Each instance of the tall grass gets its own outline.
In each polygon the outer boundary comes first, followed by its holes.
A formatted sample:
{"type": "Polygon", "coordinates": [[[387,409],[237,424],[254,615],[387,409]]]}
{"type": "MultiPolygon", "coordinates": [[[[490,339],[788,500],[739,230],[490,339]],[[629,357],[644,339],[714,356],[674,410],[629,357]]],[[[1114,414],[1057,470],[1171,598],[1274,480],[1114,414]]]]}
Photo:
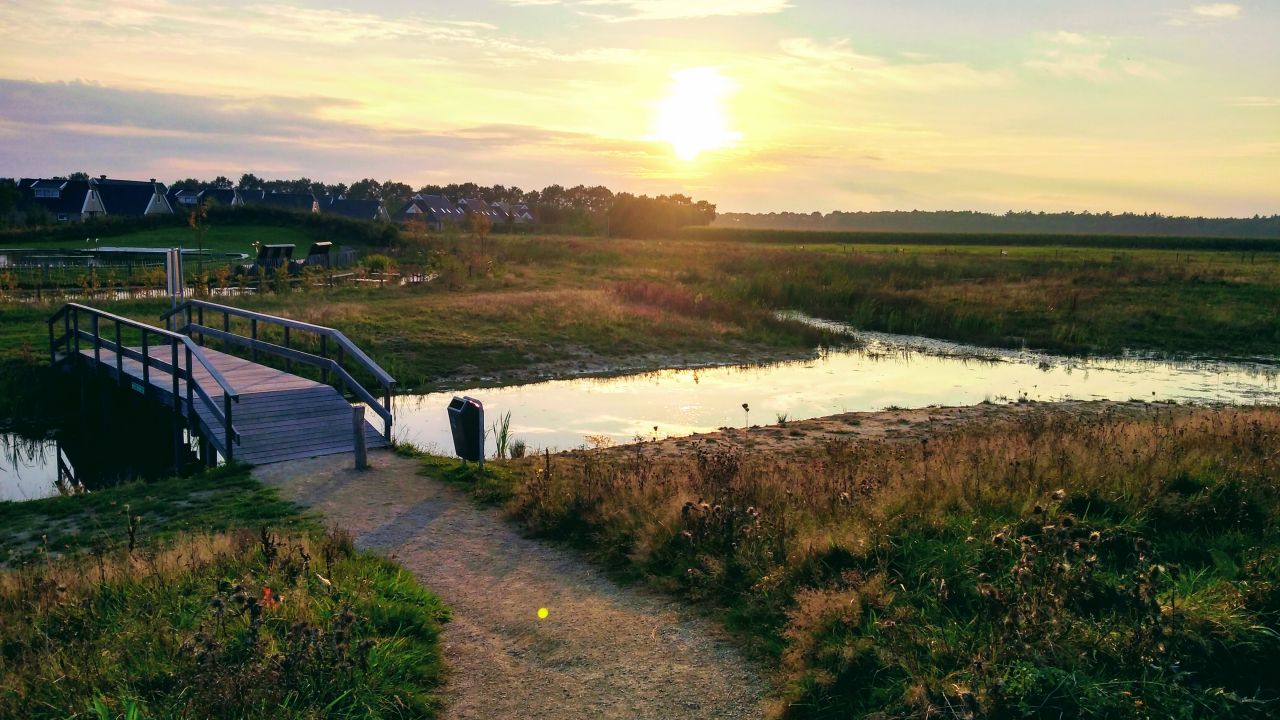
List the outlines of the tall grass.
{"type": "Polygon", "coordinates": [[[439,623],[448,616],[440,603],[393,563],[354,551],[350,538],[339,533],[278,537],[265,530],[184,536],[169,546],[43,560],[0,576],[0,653],[5,670],[0,679],[0,716],[18,718],[115,717],[189,718],[431,717],[439,706],[434,691],[440,682],[439,623]]]}
{"type": "Polygon", "coordinates": [[[508,412],[499,415],[497,420],[491,428],[495,442],[495,454],[497,459],[504,459],[508,456],[508,451],[511,440],[510,429],[511,414],[509,410],[508,412]]]}
{"type": "Polygon", "coordinates": [[[642,574],[674,593],[722,610],[727,620],[777,663],[783,684],[775,713],[787,717],[1265,717],[1280,707],[1280,681],[1272,670],[1280,659],[1280,454],[1280,411],[1268,409],[1173,410],[1138,416],[1053,414],[964,427],[920,441],[834,442],[795,455],[746,455],[708,443],[675,460],[654,460],[639,452],[587,452],[545,468],[539,463],[510,465],[479,485],[489,497],[499,496],[533,531],[578,543],[618,570],[642,574]]]}

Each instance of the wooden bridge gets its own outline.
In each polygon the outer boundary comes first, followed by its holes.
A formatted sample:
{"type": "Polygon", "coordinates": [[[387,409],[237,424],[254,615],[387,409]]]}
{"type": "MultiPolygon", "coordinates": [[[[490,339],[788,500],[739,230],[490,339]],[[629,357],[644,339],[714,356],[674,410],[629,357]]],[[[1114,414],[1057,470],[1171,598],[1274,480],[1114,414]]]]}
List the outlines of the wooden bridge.
{"type": "Polygon", "coordinates": [[[160,318],[178,327],[171,330],[149,325],[80,304],[66,304],[48,319],[50,358],[55,367],[98,376],[173,410],[175,458],[181,442],[199,441],[206,463],[215,464],[218,454],[225,460],[264,464],[353,451],[355,442],[352,399],[363,403],[384,424],[381,432],[366,421],[363,429],[368,447],[386,446],[391,438],[394,379],[340,332],[330,328],[198,300],[185,301],[160,318]],[[294,363],[318,369],[319,381],[292,373],[294,363]],[[353,370],[382,392],[376,396],[355,378],[353,370]],[[220,321],[220,328],[204,324],[206,314],[220,321]],[[276,367],[259,362],[264,356],[274,358],[276,367]],[[221,351],[205,346],[210,339],[219,343],[221,351]]]}

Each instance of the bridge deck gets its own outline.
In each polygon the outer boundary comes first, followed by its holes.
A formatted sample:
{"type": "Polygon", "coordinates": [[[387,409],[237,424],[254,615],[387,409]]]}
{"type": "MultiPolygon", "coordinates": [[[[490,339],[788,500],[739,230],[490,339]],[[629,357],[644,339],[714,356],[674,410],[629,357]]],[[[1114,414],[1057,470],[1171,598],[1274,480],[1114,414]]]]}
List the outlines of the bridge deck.
{"type": "MultiPolygon", "coordinates": [[[[204,354],[240,395],[239,403],[233,403],[232,423],[242,440],[233,450],[235,460],[253,464],[265,464],[354,451],[351,421],[352,405],[333,387],[205,347],[204,354]]],[[[173,397],[172,376],[152,370],[149,378],[150,394],[186,418],[188,414],[185,381],[179,381],[177,403],[173,397]]],[[[222,403],[222,392],[204,367],[197,364],[194,371],[198,385],[209,392],[214,402],[222,403]]],[[[142,363],[125,357],[121,363],[124,374],[140,393],[142,386],[142,363]]],[[[102,348],[97,363],[100,371],[117,380],[116,353],[102,348]]],[[[365,431],[368,448],[382,447],[389,444],[367,420],[365,431]]],[[[148,349],[151,356],[166,363],[171,359],[171,348],[162,346],[148,349]]],[[[203,431],[223,440],[224,431],[219,422],[212,426],[203,423],[203,431]]],[[[93,349],[82,349],[80,353],[92,368],[95,360],[93,349]]],[[[198,418],[203,404],[197,397],[196,408],[198,418]]]]}

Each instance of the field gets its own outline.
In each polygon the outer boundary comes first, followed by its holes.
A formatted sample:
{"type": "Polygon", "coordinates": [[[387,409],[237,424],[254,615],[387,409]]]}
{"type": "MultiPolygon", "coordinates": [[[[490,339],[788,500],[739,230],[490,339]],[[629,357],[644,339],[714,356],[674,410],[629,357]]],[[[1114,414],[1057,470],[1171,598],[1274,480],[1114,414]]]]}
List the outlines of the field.
{"type": "Polygon", "coordinates": [[[439,704],[434,692],[441,681],[439,629],[449,612],[395,563],[355,550],[348,536],[320,530],[318,521],[249,478],[245,468],[224,468],[192,478],[131,484],[86,495],[0,505],[0,520],[6,529],[0,553],[0,651],[0,716],[29,718],[242,717],[432,717],[439,704]]]}
{"type": "MultiPolygon", "coordinates": [[[[426,458],[424,472],[442,481],[464,483],[479,502],[499,503],[536,535],[572,544],[618,576],[652,585],[720,618],[778,675],[774,712],[783,717],[1268,717],[1280,702],[1273,666],[1280,656],[1280,497],[1275,484],[1280,413],[1270,408],[1197,409],[1129,404],[1083,409],[1027,404],[1005,409],[978,406],[971,421],[944,421],[942,410],[840,418],[552,458],[493,463],[485,474],[458,469],[456,460],[426,458]]],[[[361,246],[387,256],[401,274],[431,280],[402,286],[393,274],[339,288],[269,285],[260,292],[218,294],[221,301],[339,328],[393,374],[405,392],[707,362],[742,362],[811,356],[836,338],[775,314],[790,309],[867,329],[1072,353],[1144,352],[1172,356],[1280,358],[1280,253],[1205,246],[1125,247],[910,238],[852,243],[848,237],[701,237],[666,240],[404,234],[391,248],[361,246]]],[[[292,622],[322,624],[335,615],[325,590],[287,567],[265,566],[235,522],[217,525],[222,516],[280,527],[284,544],[311,554],[342,541],[316,534],[306,517],[254,495],[262,489],[233,473],[219,490],[178,506],[161,486],[134,486],[40,505],[0,507],[0,521],[13,530],[5,548],[27,559],[84,545],[76,529],[93,528],[120,541],[119,505],[164,506],[155,538],[169,559],[150,568],[118,556],[112,572],[128,593],[157,593],[155,603],[177,603],[193,639],[206,610],[190,598],[221,592],[208,578],[250,576],[310,603],[292,622]],[[212,552],[181,568],[172,553],[194,532],[213,532],[212,552]]],[[[46,411],[61,385],[41,366],[53,302],[7,302],[0,307],[0,424],[46,411]]],[[[414,597],[422,628],[444,611],[401,587],[391,566],[367,565],[347,576],[367,609],[393,597],[414,597]]],[[[90,622],[48,596],[49,581],[36,579],[0,595],[7,613],[41,612],[48,624],[90,622]]],[[[240,624],[218,652],[245,662],[227,678],[279,677],[273,656],[230,652],[253,629],[240,624]]],[[[115,299],[94,290],[82,301],[155,323],[165,302],[115,299]]],[[[23,688],[44,687],[55,663],[25,634],[23,688]]],[[[110,716],[136,702],[180,714],[146,689],[119,683],[107,699],[110,716]]],[[[392,678],[437,678],[430,629],[423,663],[407,660],[392,678]]],[[[195,684],[186,655],[136,661],[195,684]]],[[[115,639],[93,634],[82,653],[129,654],[115,639]]],[[[97,572],[49,559],[40,579],[97,572]]],[[[81,605],[104,602],[96,589],[59,580],[81,605]]],[[[285,700],[270,684],[241,711],[285,700]]],[[[275,241],[290,237],[266,226],[249,232],[275,241]]],[[[127,240],[167,242],[160,229],[127,240]]],[[[83,686],[76,698],[86,708],[98,699],[83,686]]],[[[146,615],[121,615],[111,621],[141,623],[146,615]]],[[[287,631],[268,642],[289,646],[287,631]]]]}
{"type": "MultiPolygon", "coordinates": [[[[795,355],[829,339],[812,330],[771,317],[775,310],[797,310],[871,330],[924,335],[984,345],[1026,347],[1070,353],[1118,353],[1126,350],[1211,357],[1280,356],[1280,319],[1273,307],[1280,285],[1280,254],[1217,251],[1125,250],[1067,247],[805,244],[688,240],[617,240],[598,238],[496,236],[483,240],[455,235],[404,238],[389,252],[401,271],[433,278],[416,286],[361,282],[360,287],[229,297],[228,302],[336,326],[367,348],[411,389],[607,370],[609,366],[658,367],[714,357],[726,362],[795,355]]],[[[45,341],[41,321],[52,307],[25,303],[5,306],[0,336],[0,358],[39,353],[45,341]]],[[[102,291],[85,299],[133,317],[154,321],[162,303],[106,300],[102,291]]],[[[273,227],[242,230],[262,239],[297,240],[273,227]]],[[[147,232],[119,240],[144,243],[147,232]]]]}
{"type": "Polygon", "coordinates": [[[683,449],[638,446],[492,465],[484,474],[460,469],[449,459],[427,460],[429,475],[465,484],[482,501],[502,503],[535,534],[576,544],[618,574],[646,580],[723,618],[782,673],[776,713],[789,718],[898,717],[969,717],[1260,718],[1274,715],[1280,691],[1273,669],[1280,654],[1280,494],[1275,483],[1280,413],[1274,409],[1197,410],[1135,404],[1063,409],[1027,406],[972,412],[972,421],[934,424],[931,410],[840,418],[712,436],[683,449]],[[789,449],[751,450],[752,438],[793,437],[789,449]],[[850,432],[838,438],[803,439],[842,422],[850,432]],[[881,429],[890,424],[903,429],[887,439],[881,429]]]}

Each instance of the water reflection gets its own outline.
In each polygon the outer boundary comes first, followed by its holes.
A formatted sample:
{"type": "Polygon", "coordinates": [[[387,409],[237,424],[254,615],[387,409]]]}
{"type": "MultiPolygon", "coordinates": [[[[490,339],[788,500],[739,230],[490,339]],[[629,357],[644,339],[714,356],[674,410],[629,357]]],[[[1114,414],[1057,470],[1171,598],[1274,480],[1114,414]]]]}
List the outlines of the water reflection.
{"type": "Polygon", "coordinates": [[[445,410],[453,394],[469,394],[484,401],[489,422],[508,411],[512,413],[511,434],[532,446],[565,449],[583,446],[586,435],[604,435],[619,443],[641,438],[678,436],[746,423],[742,403],[749,403],[751,424],[773,424],[780,415],[796,420],[847,412],[912,407],[1034,400],[1166,400],[1201,403],[1270,404],[1280,400],[1276,366],[1262,363],[1184,362],[1137,357],[1103,359],[1063,357],[1030,352],[989,349],[921,338],[856,332],[864,347],[852,352],[825,352],[813,360],[764,366],[669,370],[619,377],[564,380],[502,388],[460,390],[397,398],[397,437],[435,450],[452,451],[445,410]]]}
{"type": "MultiPolygon", "coordinates": [[[[147,479],[170,476],[174,473],[173,416],[128,392],[108,384],[102,387],[90,387],[78,412],[64,418],[56,431],[42,432],[29,430],[25,432],[0,431],[0,501],[18,501],[83,492],[142,478],[147,479]]],[[[187,467],[198,466],[198,460],[192,446],[180,443],[182,464],[187,467]]]]}

